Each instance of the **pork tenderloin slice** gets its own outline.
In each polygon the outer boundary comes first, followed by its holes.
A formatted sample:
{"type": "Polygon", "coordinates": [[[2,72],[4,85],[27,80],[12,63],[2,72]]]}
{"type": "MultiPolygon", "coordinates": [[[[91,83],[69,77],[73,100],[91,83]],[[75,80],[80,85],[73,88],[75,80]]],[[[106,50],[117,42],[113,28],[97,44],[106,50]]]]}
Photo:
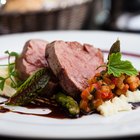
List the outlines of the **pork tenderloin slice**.
{"type": "Polygon", "coordinates": [[[16,68],[19,74],[19,76],[22,80],[26,80],[33,72],[39,68],[46,67],[48,67],[48,64],[46,59],[45,58],[45,53],[46,45],[49,43],[46,41],[37,39],[33,39],[28,41],[27,41],[24,46],[22,52],[18,58],[16,60],[16,68]]]}
{"type": "MultiPolygon", "coordinates": [[[[49,69],[47,61],[45,57],[45,50],[48,43],[47,41],[37,39],[33,39],[28,41],[27,41],[24,46],[22,53],[20,55],[16,60],[16,69],[18,73],[19,77],[21,80],[25,80],[36,71],[40,68],[47,67],[49,69]]],[[[43,95],[47,97],[49,97],[57,91],[59,85],[57,79],[51,71],[49,74],[51,78],[50,79],[47,86],[43,91],[43,95]]]]}
{"type": "Polygon", "coordinates": [[[103,59],[103,55],[100,49],[98,49],[92,46],[93,45],[85,44],[81,45],[80,43],[76,42],[66,42],[59,40],[61,41],[55,41],[47,45],[46,52],[46,58],[48,62],[49,66],[53,72],[55,76],[59,79],[59,82],[62,87],[66,92],[66,93],[75,98],[79,97],[82,90],[87,87],[88,83],[88,79],[92,78],[97,72],[101,71],[101,69],[97,70],[96,69],[96,68],[104,63],[103,59]]]}

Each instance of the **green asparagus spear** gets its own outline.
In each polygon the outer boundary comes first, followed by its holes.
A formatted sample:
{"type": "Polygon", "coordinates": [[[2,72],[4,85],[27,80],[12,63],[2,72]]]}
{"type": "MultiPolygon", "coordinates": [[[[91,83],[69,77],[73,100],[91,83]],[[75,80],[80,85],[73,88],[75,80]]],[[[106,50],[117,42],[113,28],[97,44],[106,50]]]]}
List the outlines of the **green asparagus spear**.
{"type": "Polygon", "coordinates": [[[29,103],[35,99],[40,93],[41,95],[42,90],[46,87],[50,78],[48,74],[48,70],[45,68],[43,68],[41,69],[36,72],[31,76],[19,87],[14,95],[10,98],[9,99],[7,103],[5,104],[12,105],[25,105],[29,103]]]}
{"type": "Polygon", "coordinates": [[[67,111],[71,114],[69,115],[75,116],[79,114],[80,112],[80,110],[77,102],[71,97],[59,92],[60,93],[57,93],[55,97],[57,102],[63,107],[66,109],[67,109],[67,111]]]}
{"type": "Polygon", "coordinates": [[[110,49],[108,57],[109,60],[109,56],[113,53],[117,53],[120,52],[120,40],[118,40],[114,43],[113,44],[110,49]]]}

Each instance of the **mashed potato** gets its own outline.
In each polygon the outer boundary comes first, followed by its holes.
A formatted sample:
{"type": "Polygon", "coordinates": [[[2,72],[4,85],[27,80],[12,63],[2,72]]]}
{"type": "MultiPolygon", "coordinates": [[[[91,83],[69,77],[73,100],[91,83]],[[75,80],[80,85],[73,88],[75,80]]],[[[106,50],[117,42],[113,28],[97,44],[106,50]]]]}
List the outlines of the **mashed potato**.
{"type": "Polygon", "coordinates": [[[131,92],[132,91],[127,91],[126,96],[122,95],[121,94],[120,98],[126,100],[128,102],[133,102],[131,103],[140,102],[140,92],[138,89],[137,91],[131,92]]]}
{"type": "Polygon", "coordinates": [[[132,110],[132,106],[130,102],[136,103],[134,102],[140,102],[140,92],[138,89],[137,91],[131,92],[132,91],[127,91],[126,96],[124,95],[119,96],[121,97],[115,97],[111,100],[105,102],[96,109],[101,113],[99,114],[102,114],[104,116],[110,116],[119,112],[123,111],[127,111],[132,110]]]}

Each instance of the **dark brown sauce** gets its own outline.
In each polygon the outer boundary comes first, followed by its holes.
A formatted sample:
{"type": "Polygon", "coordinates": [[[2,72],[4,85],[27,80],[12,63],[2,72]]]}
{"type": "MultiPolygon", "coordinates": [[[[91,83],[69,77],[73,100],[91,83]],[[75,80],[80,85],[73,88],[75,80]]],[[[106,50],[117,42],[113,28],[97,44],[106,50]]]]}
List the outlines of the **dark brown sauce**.
{"type": "Polygon", "coordinates": [[[139,106],[140,108],[140,102],[135,102],[137,103],[131,103],[133,107],[132,108],[133,110],[138,108],[139,106]]]}
{"type": "Polygon", "coordinates": [[[0,113],[5,113],[10,112],[10,110],[1,106],[0,107],[0,113]]]}
{"type": "Polygon", "coordinates": [[[6,102],[0,102],[0,105],[4,104],[6,102]]]}
{"type": "MultiPolygon", "coordinates": [[[[80,115],[73,117],[68,115],[68,113],[64,110],[63,110],[58,106],[48,105],[41,103],[39,104],[28,104],[27,106],[23,106],[29,109],[46,109],[46,108],[51,110],[52,111],[48,114],[37,114],[22,112],[18,111],[14,111],[9,109],[2,106],[0,106],[0,113],[4,113],[11,112],[19,114],[27,115],[31,115],[43,117],[46,117],[58,119],[64,119],[68,118],[75,119],[81,117],[85,115],[90,115],[94,113],[98,113],[96,112],[92,112],[88,114],[86,114],[80,113],[80,115]]],[[[133,107],[131,108],[134,109],[138,109],[136,108],[140,107],[140,102],[136,102],[138,103],[131,103],[133,107]]],[[[4,102],[0,102],[0,104],[4,104],[4,102]]]]}
{"type": "Polygon", "coordinates": [[[43,104],[28,104],[28,106],[23,106],[30,109],[35,109],[39,108],[44,109],[42,108],[46,109],[47,108],[51,110],[52,111],[48,114],[29,114],[32,115],[46,117],[55,118],[59,119],[70,118],[70,116],[68,116],[66,112],[63,110],[61,110],[59,106],[48,105],[41,103],[43,104]]]}
{"type": "MultiPolygon", "coordinates": [[[[45,117],[60,119],[73,118],[71,119],[78,118],[82,115],[74,117],[68,115],[66,111],[62,110],[59,106],[48,105],[41,103],[43,104],[28,104],[27,106],[23,106],[29,109],[46,109],[46,108],[51,110],[52,111],[48,114],[37,114],[22,112],[18,111],[14,111],[6,108],[2,106],[0,106],[0,113],[4,113],[11,112],[21,114],[27,115],[31,115],[45,117]]],[[[4,102],[1,102],[0,104],[4,104],[4,102]]]]}

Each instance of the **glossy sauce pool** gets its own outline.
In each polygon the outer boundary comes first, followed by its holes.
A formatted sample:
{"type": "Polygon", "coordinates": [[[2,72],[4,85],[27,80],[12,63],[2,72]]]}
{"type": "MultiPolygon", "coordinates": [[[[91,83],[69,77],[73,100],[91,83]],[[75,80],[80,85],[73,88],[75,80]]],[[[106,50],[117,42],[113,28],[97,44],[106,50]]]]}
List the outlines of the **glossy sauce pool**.
{"type": "MultiPolygon", "coordinates": [[[[77,117],[68,116],[67,112],[64,110],[60,109],[60,107],[58,106],[48,105],[42,103],[38,104],[29,104],[26,106],[22,106],[28,109],[43,109],[41,110],[45,109],[43,110],[47,109],[51,110],[51,112],[47,114],[40,114],[28,113],[21,111],[23,112],[11,110],[5,107],[1,106],[0,107],[0,113],[4,113],[11,112],[21,114],[27,115],[31,115],[45,117],[60,119],[70,118],[75,119],[73,118],[78,118],[82,115],[75,116],[77,117]]],[[[4,104],[4,102],[1,102],[0,105],[4,104]]]]}

